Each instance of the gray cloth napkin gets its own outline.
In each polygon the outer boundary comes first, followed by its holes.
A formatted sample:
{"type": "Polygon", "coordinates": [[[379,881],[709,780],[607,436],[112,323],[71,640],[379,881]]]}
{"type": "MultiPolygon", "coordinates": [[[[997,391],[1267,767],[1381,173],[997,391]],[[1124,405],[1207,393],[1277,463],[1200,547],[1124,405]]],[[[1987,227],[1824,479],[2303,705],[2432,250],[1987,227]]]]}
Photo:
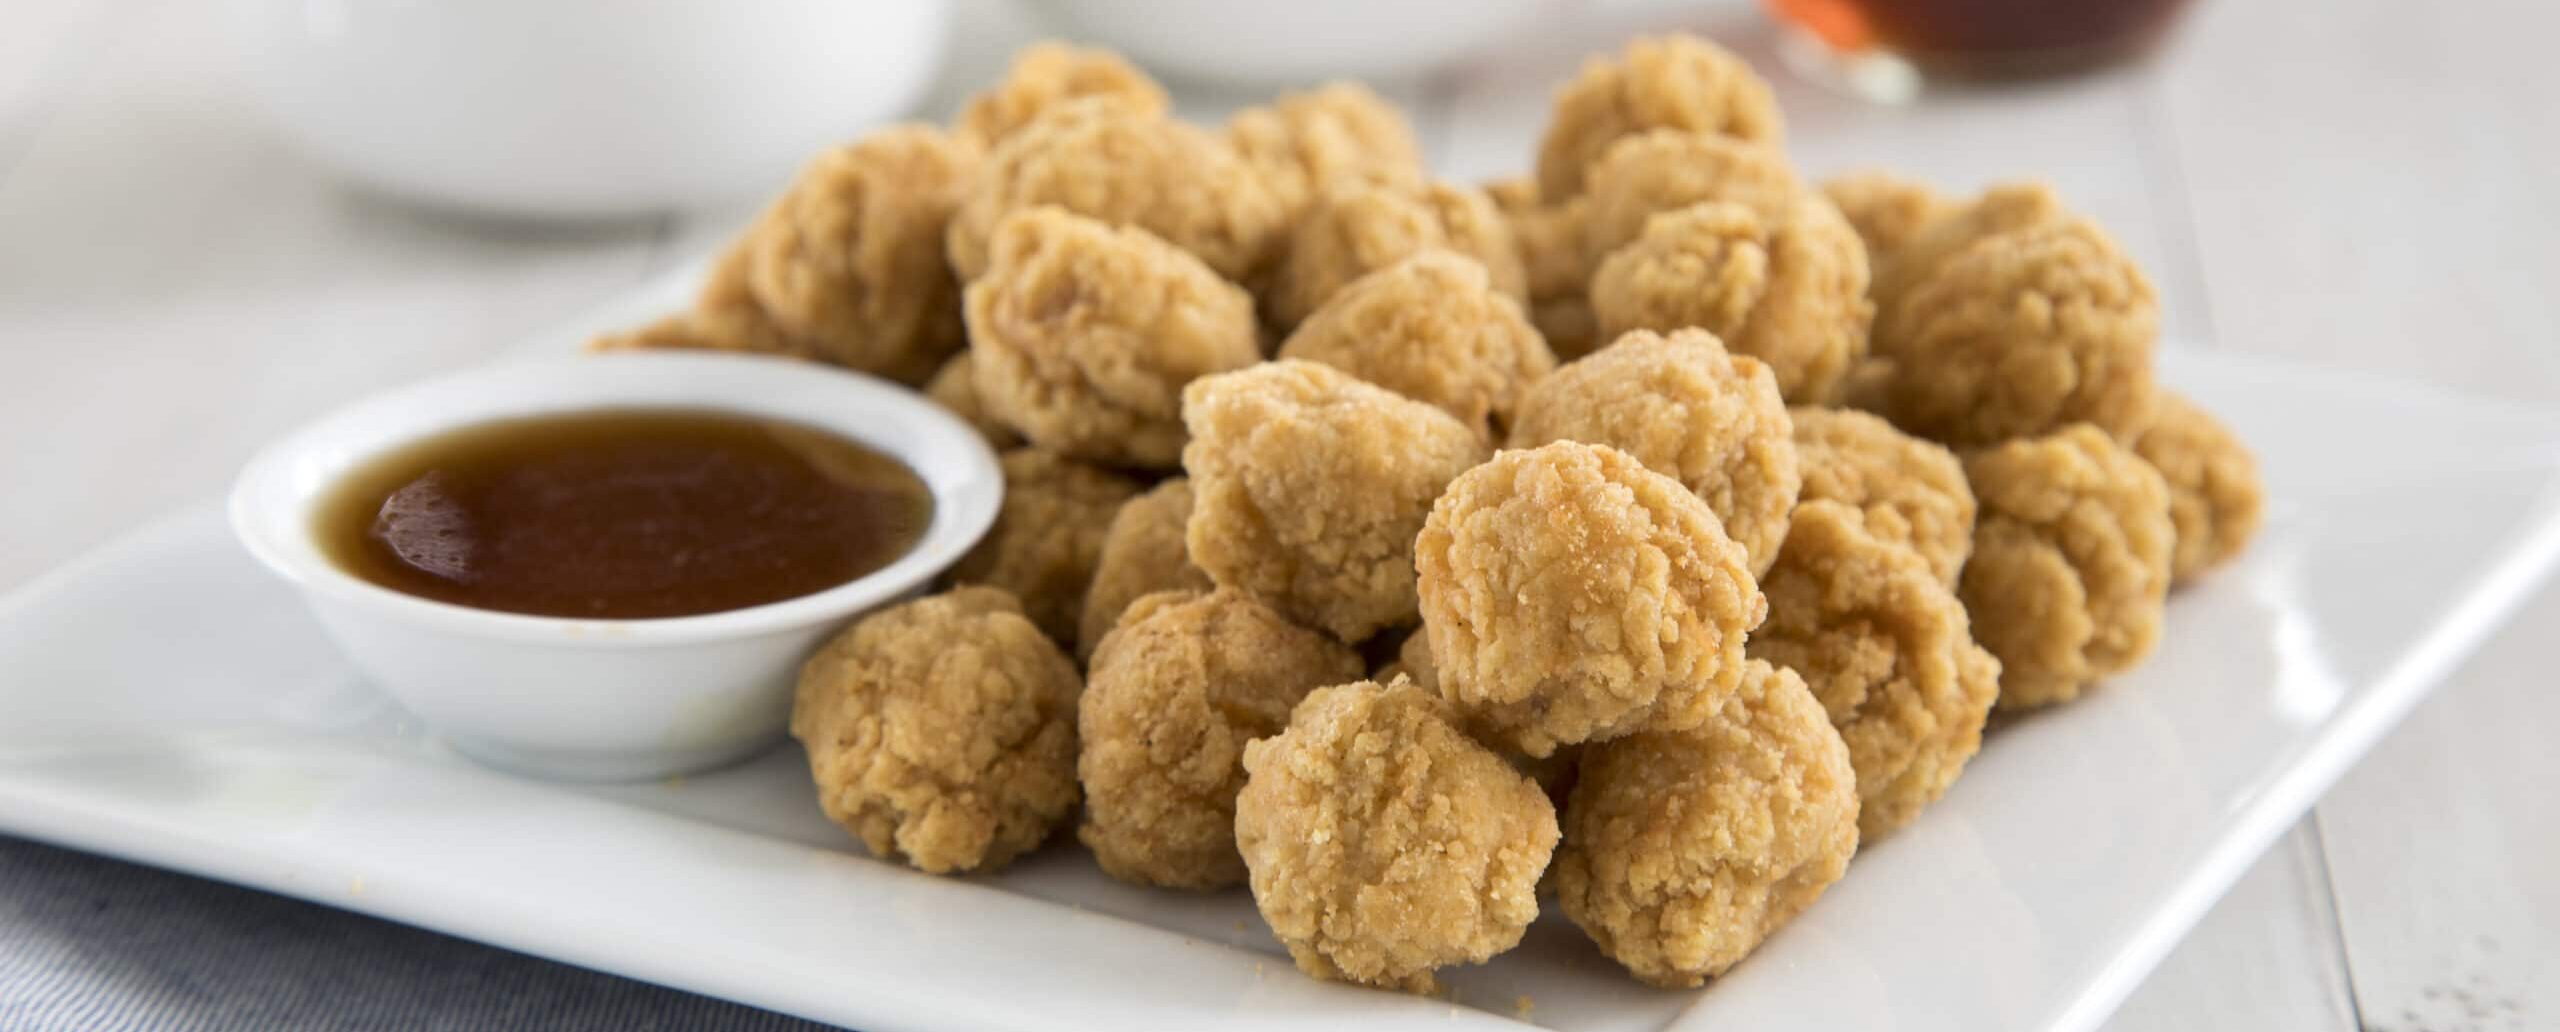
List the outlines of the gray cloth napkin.
{"type": "Polygon", "coordinates": [[[268,1032],[275,1030],[603,1030],[824,1031],[828,1026],[566,965],[270,894],[0,835],[0,1028],[14,1032],[161,1030],[268,1032]]]}

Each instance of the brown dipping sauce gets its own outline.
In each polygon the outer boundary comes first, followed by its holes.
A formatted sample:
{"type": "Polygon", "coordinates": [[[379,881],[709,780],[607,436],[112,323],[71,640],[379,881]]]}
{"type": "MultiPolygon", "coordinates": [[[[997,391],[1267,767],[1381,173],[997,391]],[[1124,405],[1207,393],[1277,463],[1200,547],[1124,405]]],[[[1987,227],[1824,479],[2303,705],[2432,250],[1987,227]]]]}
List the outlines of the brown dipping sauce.
{"type": "Polygon", "coordinates": [[[931,520],[933,498],[922,480],[902,463],[859,443],[799,424],[706,410],[649,408],[596,410],[492,422],[443,433],[376,458],[342,479],[321,502],[314,527],[322,549],[336,564],[365,580],[406,594],[481,609],[561,617],[635,619],[714,613],[794,598],[843,584],[887,565],[913,548],[931,520]]]}

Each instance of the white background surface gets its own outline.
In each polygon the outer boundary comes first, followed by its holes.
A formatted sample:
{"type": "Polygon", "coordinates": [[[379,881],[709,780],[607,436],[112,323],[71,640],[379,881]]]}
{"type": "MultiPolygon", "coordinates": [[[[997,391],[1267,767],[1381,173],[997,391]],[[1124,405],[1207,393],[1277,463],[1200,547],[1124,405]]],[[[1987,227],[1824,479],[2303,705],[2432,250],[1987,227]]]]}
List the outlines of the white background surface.
{"type": "MultiPolygon", "coordinates": [[[[282,148],[237,90],[213,4],[178,0],[8,0],[0,15],[0,484],[0,586],[12,585],[159,512],[219,490],[255,445],[348,395],[475,361],[569,313],[718,243],[746,209],[606,227],[535,228],[462,222],[348,191],[282,148]]],[[[2560,404],[2560,201],[2544,185],[2560,161],[2560,74],[2547,55],[2560,15],[2528,0],[2418,7],[2389,0],[2206,0],[2162,57],[2134,70],[2032,91],[1956,94],[1906,112],[1863,107],[1778,75],[1796,157],[1812,173],[1883,163],[1965,189],[2003,176],[2043,175],[2112,228],[2155,272],[2173,333],[2226,348],[2357,366],[2521,401],[2560,404]]],[[[2560,1018],[2560,811],[2547,789],[2560,775],[2546,729],[2560,724],[2551,684],[2560,593],[2545,593],[2355,771],[2245,879],[2125,1008],[2111,1029],[2386,1029],[2403,1032],[2544,1028],[2560,1018]]],[[[1585,50],[1610,46],[1631,26],[1683,24],[1708,30],[1768,64],[1768,30],[1747,8],[1619,3],[1575,7],[1577,19],[1463,69],[1400,89],[1441,169],[1468,178],[1525,168],[1550,88],[1585,50]]],[[[982,81],[1034,24],[1008,6],[971,5],[952,80],[982,81]]],[[[1188,113],[1212,115],[1246,98],[1176,86],[1188,113]]],[[[2390,556],[2375,556],[2371,590],[2391,590],[2390,556]]]]}

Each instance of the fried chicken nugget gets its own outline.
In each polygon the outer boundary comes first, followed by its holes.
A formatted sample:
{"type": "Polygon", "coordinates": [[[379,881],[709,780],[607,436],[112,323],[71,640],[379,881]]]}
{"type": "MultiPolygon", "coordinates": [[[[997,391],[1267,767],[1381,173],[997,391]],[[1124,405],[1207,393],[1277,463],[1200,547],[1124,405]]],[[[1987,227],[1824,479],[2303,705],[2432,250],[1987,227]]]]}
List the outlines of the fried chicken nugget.
{"type": "Polygon", "coordinates": [[[2254,457],[2243,443],[2215,417],[2179,394],[2161,391],[2153,423],[2135,441],[2135,451],[2161,473],[2170,491],[2170,513],[2176,532],[2170,573],[2173,584],[2184,583],[2241,553],[2263,520],[2264,493],[2254,457]]]}
{"type": "Polygon", "coordinates": [[[1295,327],[1350,282],[1425,250],[1442,249],[1472,257],[1485,266],[1494,289],[1517,298],[1525,297],[1525,274],[1507,222],[1479,190],[1450,183],[1392,184],[1353,179],[1327,183],[1289,233],[1265,299],[1266,315],[1283,328],[1295,327]]]}
{"type": "Polygon", "coordinates": [[[1741,961],[1841,877],[1858,845],[1858,799],[1848,750],[1803,682],[1792,672],[1755,660],[1717,713],[1692,731],[1648,731],[1587,747],[1565,814],[1565,837],[1551,877],[1562,911],[1638,979],[1666,988],[1694,987],[1741,961]]]}
{"type": "MultiPolygon", "coordinates": [[[[1462,730],[1501,755],[1523,774],[1531,778],[1560,809],[1572,783],[1582,745],[1561,746],[1549,756],[1533,757],[1508,749],[1503,741],[1506,736],[1487,732],[1462,719],[1462,730]]],[[[1431,655],[1427,630],[1417,629],[1400,642],[1395,659],[1373,673],[1370,678],[1384,685],[1402,676],[1426,692],[1438,692],[1437,666],[1431,655]]]]}
{"type": "Polygon", "coordinates": [[[1574,80],[1559,90],[1538,154],[1537,177],[1544,197],[1557,201],[1583,191],[1587,168],[1620,139],[1644,131],[1665,129],[1774,146],[1783,139],[1782,119],[1769,85],[1742,59],[1712,42],[1686,34],[1633,39],[1615,60],[1598,57],[1587,60],[1574,80]]]}
{"type": "Polygon", "coordinates": [[[1947,217],[1909,245],[1880,284],[1872,347],[1892,364],[1879,401],[1884,414],[1906,430],[1961,448],[2050,433],[2073,423],[2088,422],[2127,441],[2151,421],[2154,402],[2152,359],[2159,326],[2156,296],[2138,266],[2095,224],[2074,216],[2028,218],[2015,228],[2003,228],[2005,203],[1947,217]]]}
{"type": "Polygon", "coordinates": [[[805,747],[826,816],[860,837],[870,851],[936,874],[994,870],[1036,847],[1076,810],[1076,709],[1080,685],[1073,663],[1025,617],[1011,595],[993,588],[966,587],[872,612],[826,644],[806,663],[798,683],[790,731],[805,747]]]}
{"type": "Polygon", "coordinates": [[[1196,500],[1186,535],[1191,557],[1216,583],[1242,589],[1294,620],[1352,643],[1416,619],[1415,536],[1448,482],[1485,459],[1488,446],[1467,427],[1446,413],[1314,362],[1279,361],[1201,379],[1185,390],[1183,416],[1192,438],[1183,455],[1196,500]]]}
{"type": "Polygon", "coordinates": [[[1085,793],[1084,818],[1077,834],[1108,874],[1125,881],[1171,888],[1213,889],[1241,883],[1247,875],[1236,841],[1236,796],[1246,783],[1242,754],[1247,742],[1281,732],[1298,702],[1316,688],[1359,680],[1363,668],[1357,652],[1319,632],[1301,628],[1242,593],[1222,588],[1212,592],[1162,592],[1141,597],[1098,649],[1079,710],[1079,777],[1085,793]]]}
{"type": "Polygon", "coordinates": [[[1751,358],[1729,355],[1712,333],[1687,328],[1664,335],[1640,330],[1534,384],[1521,403],[1508,444],[1517,449],[1565,439],[1610,446],[1683,484],[1708,503],[1725,533],[1743,547],[1754,575],[1773,562],[1800,491],[1801,477],[1788,411],[1767,366],[1751,358]]]}
{"type": "Polygon", "coordinates": [[[1852,226],[1868,254],[1870,269],[1878,270],[1926,227],[1959,208],[1955,201],[1927,183],[1879,170],[1860,170],[1836,176],[1822,183],[1820,189],[1852,226]]]}
{"type": "Polygon", "coordinates": [[[1959,459],[1945,447],[1901,433],[1885,420],[1866,412],[1811,407],[1790,408],[1802,482],[1798,508],[1816,501],[1837,502],[1862,510],[1866,532],[1880,539],[1917,551],[1936,578],[1952,589],[1971,549],[1977,504],[1959,459]]]}
{"type": "Polygon", "coordinates": [[[1108,525],[1081,612],[1076,655],[1089,661],[1102,638],[1119,622],[1125,609],[1138,598],[1163,591],[1206,591],[1214,585],[1190,559],[1185,537],[1194,499],[1189,479],[1175,476],[1121,505],[1108,525]]]}
{"type": "Polygon", "coordinates": [[[1011,213],[997,226],[988,267],[965,291],[977,392],[987,411],[1037,445],[1070,457],[1117,466],[1168,468],[1178,464],[1185,435],[1180,420],[1181,389],[1200,376],[1254,364],[1262,358],[1251,296],[1194,257],[1141,229],[1109,225],[1051,205],[1011,213]]]}
{"type": "Polygon", "coordinates": [[[975,384],[971,351],[964,350],[945,362],[923,388],[927,398],[967,423],[983,437],[992,449],[1003,451],[1023,444],[1019,432],[990,415],[981,400],[975,384]]]}
{"type": "Polygon", "coordinates": [[[1590,170],[1588,206],[1583,223],[1583,258],[1586,277],[1593,275],[1610,254],[1640,238],[1654,215],[1712,201],[1743,205],[1768,224],[1782,223],[1807,192],[1782,154],[1771,148],[1722,137],[1671,130],[1659,130],[1629,137],[1611,146],[1590,170]]]}
{"type": "Polygon", "coordinates": [[[1614,339],[1633,329],[1668,331],[1695,326],[1716,334],[1735,352],[1758,358],[1772,370],[1782,397],[1795,404],[1828,401],[1849,369],[1866,355],[1871,313],[1865,252],[1852,228],[1827,201],[1807,194],[1787,205],[1782,218],[1771,222],[1739,203],[1711,202],[1654,214],[1640,238],[1616,250],[1600,264],[1589,295],[1603,337],[1614,339]]]}
{"type": "Polygon", "coordinates": [[[1742,665],[1744,636],[1767,612],[1740,545],[1726,536],[1713,511],[1687,487],[1610,447],[1564,441],[1533,449],[1508,450],[1457,478],[1435,504],[1414,548],[1420,595],[1440,692],[1487,738],[1533,757],[1550,756],[1562,745],[1623,735],[1646,726],[1693,727],[1734,691],[1742,665]]]}
{"type": "Polygon", "coordinates": [[[1007,489],[995,522],[984,538],[953,565],[947,579],[956,584],[988,584],[1012,592],[1032,621],[1059,643],[1072,643],[1078,631],[1079,611],[1096,568],[1107,527],[1121,504],[1137,494],[1140,486],[1129,478],[1033,447],[1004,452],[999,458],[1007,489]]]}
{"type": "Polygon", "coordinates": [[[1267,105],[1244,108],[1226,124],[1226,137],[1248,164],[1260,171],[1283,210],[1286,222],[1294,223],[1325,185],[1341,179],[1404,185],[1418,184],[1425,178],[1422,153],[1411,126],[1399,110],[1362,84],[1337,81],[1309,91],[1285,94],[1267,105]]]}
{"type": "Polygon", "coordinates": [[[1868,533],[1861,511],[1834,501],[1808,501],[1798,509],[1778,562],[1760,582],[1769,604],[1769,619],[1749,636],[1746,652],[1801,675],[1846,743],[1857,783],[1859,836],[1869,842],[1907,823],[1945,792],[1979,748],[1983,727],[1998,693],[1999,663],[1973,642],[1966,610],[1916,552],[1868,533]]]}
{"type": "Polygon", "coordinates": [[[930,127],[899,125],[818,154],[738,242],[747,289],[774,326],[814,358],[911,384],[922,383],[962,342],[957,287],[942,251],[945,230],[981,160],[979,149],[930,127]]]}
{"type": "Polygon", "coordinates": [[[1590,203],[1582,194],[1554,204],[1541,199],[1534,181],[1521,176],[1487,183],[1484,190],[1508,223],[1526,275],[1527,296],[1534,302],[1583,296],[1588,288],[1589,268],[1582,256],[1582,241],[1590,203]]]}
{"type": "Polygon", "coordinates": [[[1490,442],[1506,427],[1523,391],[1554,369],[1555,359],[1515,299],[1494,290],[1484,267],[1470,258],[1433,248],[1352,281],[1306,319],[1280,346],[1278,358],[1317,361],[1448,412],[1490,442]]]}
{"type": "Polygon", "coordinates": [[[1000,221],[1015,211],[1051,204],[1106,223],[1139,227],[1196,256],[1224,278],[1238,281],[1261,262],[1284,228],[1283,211],[1263,181],[1224,141],[1158,111],[1143,111],[1105,96],[1058,102],[996,146],[951,221],[946,247],[952,266],[964,280],[974,280],[987,269],[989,241],[1000,221]]]}
{"type": "Polygon", "coordinates": [[[2094,426],[2079,423],[2049,436],[2008,442],[1967,456],[1964,467],[1981,506],[1971,555],[1957,591],[1971,615],[1975,636],[2001,663],[1999,708],[2015,711],[2073,700],[2089,682],[2129,669],[2157,644],[2175,535],[2168,488],[2157,470],[2094,426]]]}
{"type": "Polygon", "coordinates": [[[1160,85],[1116,54],[1106,50],[1078,48],[1050,40],[1024,47],[1013,56],[1008,72],[998,83],[974,96],[956,121],[955,132],[990,148],[1053,107],[1072,99],[1105,97],[1140,114],[1161,115],[1170,112],[1170,97],[1160,85]]]}
{"type": "Polygon", "coordinates": [[[1555,810],[1539,788],[1491,751],[1459,732],[1443,700],[1403,680],[1385,687],[1365,681],[1317,690],[1297,707],[1284,733],[1245,746],[1246,784],[1236,802],[1235,833],[1258,909],[1304,973],[1317,977],[1425,993],[1435,989],[1434,968],[1482,961],[1514,946],[1537,913],[1536,886],[1559,837],[1555,810]]]}
{"type": "Polygon", "coordinates": [[[731,351],[810,358],[776,326],[753,297],[747,285],[748,253],[734,245],[713,264],[692,307],[635,329],[606,333],[588,342],[587,349],[594,352],[665,349],[731,351]]]}

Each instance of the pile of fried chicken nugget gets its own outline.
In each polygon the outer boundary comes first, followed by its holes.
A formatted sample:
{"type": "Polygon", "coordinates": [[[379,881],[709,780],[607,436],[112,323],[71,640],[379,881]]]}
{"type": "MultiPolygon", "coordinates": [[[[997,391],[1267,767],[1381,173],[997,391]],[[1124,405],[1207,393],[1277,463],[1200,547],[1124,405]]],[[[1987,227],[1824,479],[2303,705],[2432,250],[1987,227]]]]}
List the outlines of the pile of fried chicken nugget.
{"type": "Polygon", "coordinates": [[[801,356],[919,385],[997,447],[1009,488],[997,524],[935,595],[870,614],[808,661],[792,716],[826,812],[878,853],[935,873],[992,871],[1067,827],[1112,877],[1182,891],[1247,884],[1270,927],[1309,975],[1428,993],[1438,967],[1483,961],[1515,945],[1547,899],[1643,982],[1692,987],[1736,964],[1845,874],[1857,849],[1912,821],[1958,779],[1993,714],[2065,704],[2155,647],[2168,590],[2234,557],[2258,527],[2261,491],[2251,455],[2215,418],[2153,383],[2156,294],[2116,241],[2039,184],[1997,185],[1968,200],[1878,172],[1807,185],[1788,163],[1772,91],[1744,62],[1702,39],[1639,39],[1562,86],[1530,176],[1479,186],[1432,179],[1402,114],[1358,84],[1287,95],[1211,129],[1174,119],[1164,89],[1112,53],[1035,45],[950,127],[896,126],[820,155],[724,256],[694,309],[598,346],[715,348],[801,356]]]}

